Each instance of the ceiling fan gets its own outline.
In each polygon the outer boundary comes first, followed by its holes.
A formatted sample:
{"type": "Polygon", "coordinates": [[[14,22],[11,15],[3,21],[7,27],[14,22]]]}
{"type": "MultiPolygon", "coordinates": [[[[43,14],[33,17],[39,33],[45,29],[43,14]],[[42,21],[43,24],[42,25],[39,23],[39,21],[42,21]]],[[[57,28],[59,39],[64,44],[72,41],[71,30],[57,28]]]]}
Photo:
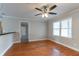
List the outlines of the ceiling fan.
{"type": "Polygon", "coordinates": [[[37,10],[42,12],[40,13],[35,15],[35,16],[42,15],[42,17],[48,17],[48,14],[55,15],[56,15],[58,14],[54,12],[50,12],[58,6],[56,5],[52,5],[54,6],[49,7],[49,5],[45,5],[40,8],[34,8],[37,10]]]}

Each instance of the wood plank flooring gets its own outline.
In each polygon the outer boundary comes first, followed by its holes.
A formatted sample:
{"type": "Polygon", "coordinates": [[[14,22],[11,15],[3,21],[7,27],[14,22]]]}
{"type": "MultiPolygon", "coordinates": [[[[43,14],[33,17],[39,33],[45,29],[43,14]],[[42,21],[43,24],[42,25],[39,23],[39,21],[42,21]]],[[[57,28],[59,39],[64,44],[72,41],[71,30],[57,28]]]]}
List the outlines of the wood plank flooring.
{"type": "Polygon", "coordinates": [[[40,41],[25,43],[17,43],[12,46],[4,55],[5,56],[79,56],[79,52],[77,52],[71,49],[58,44],[49,40],[43,40],[45,41],[40,41]]]}

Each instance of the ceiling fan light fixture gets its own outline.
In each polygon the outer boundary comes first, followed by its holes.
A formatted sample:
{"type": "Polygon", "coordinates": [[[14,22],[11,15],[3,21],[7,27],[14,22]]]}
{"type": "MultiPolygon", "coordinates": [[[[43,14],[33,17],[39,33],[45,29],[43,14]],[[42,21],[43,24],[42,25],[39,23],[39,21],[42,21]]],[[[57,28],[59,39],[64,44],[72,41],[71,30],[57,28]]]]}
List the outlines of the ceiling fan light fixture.
{"type": "Polygon", "coordinates": [[[43,13],[42,16],[43,19],[45,17],[43,13]]]}
{"type": "Polygon", "coordinates": [[[42,15],[43,19],[45,16],[47,19],[48,15],[49,14],[45,13],[43,14],[42,15]]]}
{"type": "Polygon", "coordinates": [[[34,8],[37,10],[43,12],[40,14],[36,14],[35,16],[41,15],[43,19],[44,18],[47,18],[48,16],[48,14],[55,15],[57,14],[53,12],[50,12],[58,6],[56,5],[54,5],[50,7],[48,5],[44,5],[44,6],[41,7],[43,8],[34,8]]]}
{"type": "Polygon", "coordinates": [[[46,12],[44,15],[47,19],[48,15],[46,12]]]}

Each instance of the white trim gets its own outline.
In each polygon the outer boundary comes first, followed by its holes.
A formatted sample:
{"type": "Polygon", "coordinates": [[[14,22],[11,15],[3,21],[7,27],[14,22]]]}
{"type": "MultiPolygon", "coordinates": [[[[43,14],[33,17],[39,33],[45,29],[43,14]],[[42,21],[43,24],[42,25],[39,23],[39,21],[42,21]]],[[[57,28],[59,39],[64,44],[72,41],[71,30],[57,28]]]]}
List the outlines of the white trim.
{"type": "Polygon", "coordinates": [[[6,48],[8,49],[5,49],[5,50],[0,56],[3,56],[13,45],[13,43],[6,48]]]}
{"type": "Polygon", "coordinates": [[[21,41],[21,22],[25,22],[28,23],[28,42],[30,39],[30,23],[27,21],[20,21],[19,23],[19,27],[20,39],[20,43],[21,41]]]}
{"type": "Polygon", "coordinates": [[[64,46],[76,51],[79,52],[79,49],[72,47],[69,46],[59,42],[51,39],[49,39],[49,40],[57,43],[64,46]]]}
{"type": "Polygon", "coordinates": [[[49,39],[45,38],[43,39],[35,39],[29,40],[29,42],[38,41],[47,40],[49,39]]]}

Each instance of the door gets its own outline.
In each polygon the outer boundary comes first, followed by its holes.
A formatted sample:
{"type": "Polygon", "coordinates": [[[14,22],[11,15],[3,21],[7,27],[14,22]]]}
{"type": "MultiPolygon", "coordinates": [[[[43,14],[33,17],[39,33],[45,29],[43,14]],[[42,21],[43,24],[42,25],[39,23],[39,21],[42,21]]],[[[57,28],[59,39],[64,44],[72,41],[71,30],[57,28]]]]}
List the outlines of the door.
{"type": "Polygon", "coordinates": [[[26,22],[21,22],[21,41],[22,43],[27,42],[28,42],[28,23],[26,22]]]}

